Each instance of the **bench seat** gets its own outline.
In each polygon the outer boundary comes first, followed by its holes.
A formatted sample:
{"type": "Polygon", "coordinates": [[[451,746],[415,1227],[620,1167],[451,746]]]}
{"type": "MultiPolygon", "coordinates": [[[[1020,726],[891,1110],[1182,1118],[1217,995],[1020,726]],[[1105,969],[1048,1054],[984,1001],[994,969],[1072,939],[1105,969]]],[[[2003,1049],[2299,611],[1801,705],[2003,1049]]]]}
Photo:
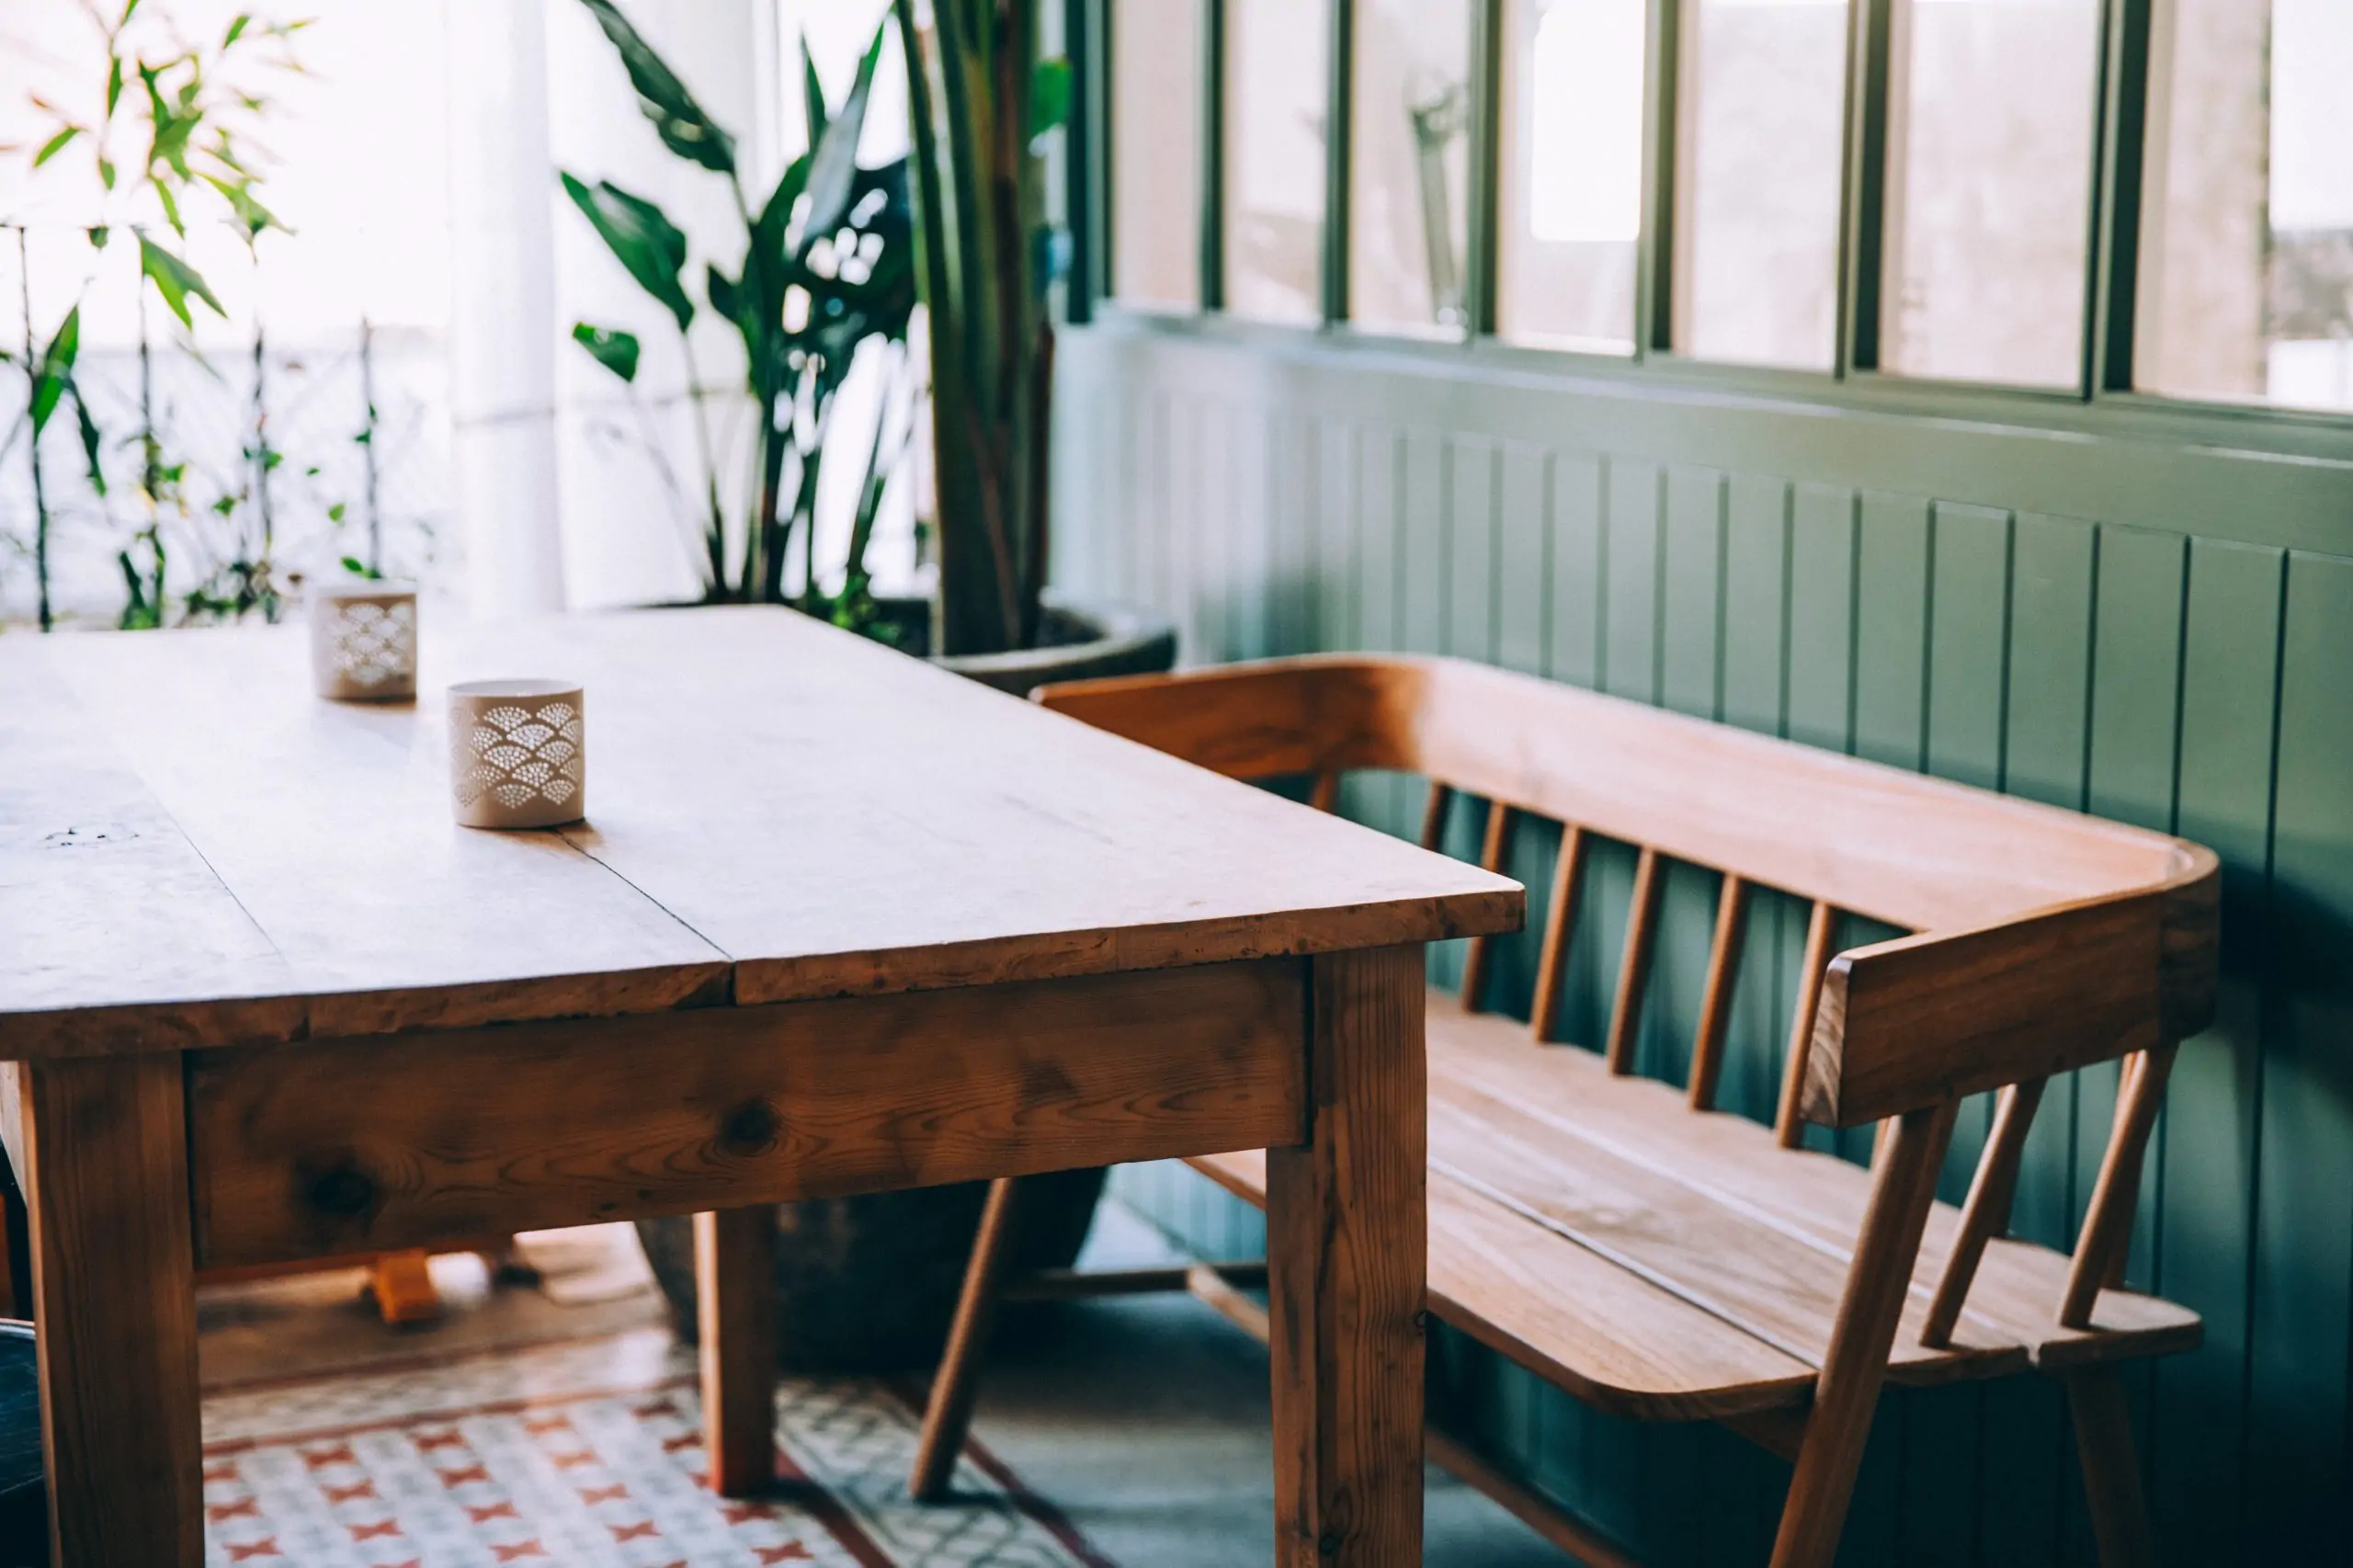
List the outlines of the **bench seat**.
{"type": "MultiPolygon", "coordinates": [[[[1466,1013],[1453,995],[1432,992],[1427,1015],[1430,1113],[1430,1304],[1434,1314],[1600,1408],[1640,1420],[1717,1418],[1806,1404],[1819,1375],[1870,1190],[1870,1171],[1831,1155],[1779,1148],[1770,1130],[1731,1113],[1690,1111],[1679,1088],[1610,1072],[1596,1051],[1530,1042],[1525,1025],[1499,1016],[1466,1013]]],[[[1887,1376],[1895,1384],[1922,1385],[2177,1352],[2197,1346],[2202,1326],[2195,1312],[2154,1296],[2104,1290],[2086,1329],[2062,1328],[2053,1314],[2070,1267],[2067,1256],[2030,1242],[1990,1241],[1950,1347],[1923,1346],[1918,1329],[1960,1228],[1960,1210],[1941,1202],[1933,1209],[1887,1376]]],[[[1264,1207],[1265,1154],[1256,1151],[1199,1158],[1190,1164],[1238,1196],[1264,1207]]]]}

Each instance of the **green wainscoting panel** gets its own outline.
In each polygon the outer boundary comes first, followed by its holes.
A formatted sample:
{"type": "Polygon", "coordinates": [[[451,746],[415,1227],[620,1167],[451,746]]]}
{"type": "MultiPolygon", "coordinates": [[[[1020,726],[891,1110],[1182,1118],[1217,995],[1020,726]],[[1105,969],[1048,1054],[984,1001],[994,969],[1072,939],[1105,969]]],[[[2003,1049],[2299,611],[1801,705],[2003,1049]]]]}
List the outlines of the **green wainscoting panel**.
{"type": "MultiPolygon", "coordinates": [[[[2353,462],[2165,438],[2160,423],[2054,431],[1529,368],[1529,357],[1385,355],[1364,340],[1114,318],[1063,340],[1057,572],[1067,587],[1142,600],[1178,620],[1191,664],[1306,649],[1453,652],[1752,729],[2197,837],[2224,857],[2224,980],[2215,1025],[2184,1045],[2148,1170],[2128,1274],[2206,1314],[2204,1347],[2133,1371],[2131,1397],[2165,1564],[2351,1561],[2353,1323],[2353,462]]],[[[1643,1427],[1597,1415],[1442,1329],[1432,1345],[1432,1408],[1469,1442],[1658,1564],[1709,1568],[1765,1561],[1788,1467],[1716,1428],[1643,1427]]],[[[2032,1377],[1888,1397],[1866,1461],[1841,1564],[2075,1568],[2094,1560],[2062,1396],[2032,1377]]],[[[1806,906],[1769,889],[1756,894],[1727,1044],[1722,1108],[1769,1120],[1779,1080],[1806,906]]],[[[2117,1073],[2104,1066],[2053,1085],[2029,1144],[2014,1224],[2018,1234],[2065,1247],[2082,1216],[2114,1106],[2117,1073]]],[[[1638,1060],[1642,1072],[1682,1082],[1714,917],[1714,875],[1672,868],[1638,1060]]],[[[1602,845],[1589,861],[1569,950],[1562,1031],[1574,1049],[1601,1039],[1618,969],[1633,855],[1602,845]]],[[[1236,1256],[1262,1244],[1258,1217],[1177,1166],[1123,1169],[1114,1189],[1206,1255],[1236,1256]]],[[[1388,832],[1415,833],[1425,796],[1415,778],[1352,778],[1341,809],[1388,832]]],[[[1531,933],[1498,944],[1490,1004],[1526,1017],[1537,948],[1531,933]]],[[[1541,909],[1560,842],[1552,824],[1524,823],[1509,866],[1541,909]]],[[[1965,1108],[1943,1189],[1957,1198],[1991,1118],[1984,1099],[1965,1108]]],[[[1463,801],[1449,815],[1447,848],[1475,855],[1485,806],[1463,801]]],[[[1815,1144],[1867,1159],[1868,1131],[1815,1144]]],[[[1459,972],[1459,952],[1433,957],[1441,983],[1459,972]]]]}

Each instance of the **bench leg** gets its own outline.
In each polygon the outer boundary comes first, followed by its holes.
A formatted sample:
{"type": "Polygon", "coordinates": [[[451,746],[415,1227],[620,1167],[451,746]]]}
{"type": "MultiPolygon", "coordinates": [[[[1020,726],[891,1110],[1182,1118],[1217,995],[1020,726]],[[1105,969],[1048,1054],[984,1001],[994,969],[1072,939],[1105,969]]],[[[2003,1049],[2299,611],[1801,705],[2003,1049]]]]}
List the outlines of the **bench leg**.
{"type": "Polygon", "coordinates": [[[61,1568],[199,1568],[204,1558],[193,1267],[181,1061],[175,1052],[131,1057],[28,1063],[18,1069],[38,1350],[51,1514],[51,1562],[61,1568]]]}
{"type": "Polygon", "coordinates": [[[2115,1368],[2101,1366],[2071,1372],[2064,1379],[2099,1563],[2105,1568],[2143,1568],[2154,1560],[2154,1551],[2122,1379],[2115,1368]]]}
{"type": "Polygon", "coordinates": [[[1957,1103],[1949,1103],[1906,1114],[1892,1122],[1877,1151],[1870,1196],[1822,1370],[1773,1553],[1773,1568],[1829,1568],[1841,1533],[1957,1111],[1957,1103]]]}
{"type": "Polygon", "coordinates": [[[764,1205],[694,1215],[700,1381],[710,1487],[719,1496],[744,1497],[767,1490],[775,1482],[774,1405],[778,1364],[774,1304],[775,1210],[764,1205]]]}
{"type": "Polygon", "coordinates": [[[1005,1177],[992,1181],[945,1352],[930,1391],[908,1489],[917,1502],[933,1502],[945,1495],[968,1430],[977,1390],[979,1365],[993,1329],[1003,1291],[1003,1273],[1009,1256],[1012,1226],[1021,1183],[1016,1178],[1005,1177]]]}
{"type": "Polygon", "coordinates": [[[1267,1216],[1278,1568],[1404,1568],[1422,1562],[1424,1316],[1427,1233],[1424,961],[1419,945],[1315,958],[1307,1053],[1313,1122],[1305,1144],[1267,1150],[1267,1216]]]}

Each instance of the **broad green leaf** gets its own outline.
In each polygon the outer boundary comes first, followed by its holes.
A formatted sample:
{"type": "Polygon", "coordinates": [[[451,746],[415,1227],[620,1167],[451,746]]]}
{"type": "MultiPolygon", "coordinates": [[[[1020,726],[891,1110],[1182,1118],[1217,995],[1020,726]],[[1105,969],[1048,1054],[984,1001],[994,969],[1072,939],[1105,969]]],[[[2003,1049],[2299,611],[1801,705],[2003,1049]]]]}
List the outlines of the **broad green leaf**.
{"type": "Polygon", "coordinates": [[[582,0],[620,55],[644,112],[665,145],[676,153],[710,170],[732,175],[734,171],[733,140],[708,116],[667,63],[652,49],[610,0],[582,0]]]}
{"type": "MultiPolygon", "coordinates": [[[[740,285],[713,264],[706,268],[706,296],[713,310],[722,316],[741,325],[744,321],[742,307],[743,296],[740,285]]],[[[575,326],[574,336],[583,329],[575,326]]]]}
{"type": "Polygon", "coordinates": [[[32,161],[32,167],[38,168],[43,165],[81,134],[83,128],[77,125],[67,125],[51,136],[37,152],[32,161]]]}
{"type": "Polygon", "coordinates": [[[69,311],[40,358],[29,406],[31,428],[38,437],[63,397],[72,387],[72,371],[78,354],[79,328],[79,304],[69,311]]]}
{"type": "Polygon", "coordinates": [[[801,37],[801,52],[803,70],[803,101],[807,149],[813,151],[823,140],[830,114],[824,97],[823,85],[815,67],[804,28],[801,37]]]}
{"type": "Polygon", "coordinates": [[[93,248],[99,251],[105,250],[110,241],[111,230],[108,225],[97,225],[87,229],[87,236],[93,248]]]}
{"type": "Polygon", "coordinates": [[[1032,139],[1068,123],[1073,101],[1073,72],[1068,58],[1053,57],[1039,61],[1033,73],[1029,131],[1032,139]]]}
{"type": "Polygon", "coordinates": [[[633,382],[641,354],[641,343],[635,335],[620,329],[600,327],[585,322],[578,322],[572,328],[572,338],[583,347],[595,360],[625,382],[633,382]]]}
{"type": "Polygon", "coordinates": [[[168,224],[178,234],[185,237],[186,230],[177,201],[168,184],[158,181],[153,187],[158,198],[168,224]]]}
{"type": "Polygon", "coordinates": [[[885,19],[860,62],[851,91],[812,150],[806,188],[810,206],[795,250],[804,256],[816,238],[833,233],[847,212],[857,171],[856,156],[877,67],[890,23],[885,19]]]}
{"type": "Polygon", "coordinates": [[[142,274],[153,281],[165,303],[185,326],[193,326],[188,299],[191,294],[211,308],[216,314],[225,317],[225,310],[200,275],[187,263],[151,241],[142,233],[139,235],[142,274]]]}
{"type": "Polygon", "coordinates": [[[694,307],[678,280],[688,251],[685,234],[655,206],[605,181],[591,188],[568,172],[560,176],[564,189],[628,272],[649,293],[671,312],[682,332],[690,323],[694,307]]]}

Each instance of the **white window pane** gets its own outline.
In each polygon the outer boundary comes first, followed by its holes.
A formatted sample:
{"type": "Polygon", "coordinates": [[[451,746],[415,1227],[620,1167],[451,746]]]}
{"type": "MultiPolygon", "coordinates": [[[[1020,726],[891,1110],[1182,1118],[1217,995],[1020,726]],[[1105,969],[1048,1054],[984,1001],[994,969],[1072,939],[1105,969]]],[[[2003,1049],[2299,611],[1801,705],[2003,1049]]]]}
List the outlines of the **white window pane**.
{"type": "Polygon", "coordinates": [[[2330,0],[2165,0],[2154,16],[2135,374],[2141,388],[2177,395],[2338,410],[2353,409],[2353,5],[2330,0]]]}
{"type": "Polygon", "coordinates": [[[1637,238],[1641,224],[1645,0],[1505,0],[1497,330],[1516,341],[1631,354],[1633,345],[1637,238]]]}
{"type": "Polygon", "coordinates": [[[1190,310],[1199,305],[1202,128],[1201,17],[1199,0],[1120,0],[1109,14],[1112,127],[1111,212],[1112,293],[1123,302],[1152,308],[1190,310]]]}
{"type": "Polygon", "coordinates": [[[1233,314],[1277,322],[1311,323],[1321,321],[1321,243],[1325,216],[1329,20],[1325,0],[1245,0],[1227,7],[1222,241],[1225,306],[1233,314]]]}
{"type": "Polygon", "coordinates": [[[1675,341],[1680,352],[1713,359],[1824,369],[1834,364],[1848,24],[1847,0],[1686,0],[1684,14],[1680,214],[1675,341]]]}
{"type": "Polygon", "coordinates": [[[1460,328],[1465,321],[1462,283],[1466,268],[1472,17],[1468,0],[1358,0],[1354,17],[1349,278],[1350,318],[1364,326],[1394,330],[1460,328]]]}
{"type": "Polygon", "coordinates": [[[1896,0],[1892,44],[1881,365],[1907,374],[2029,385],[2073,386],[2080,379],[2101,17],[2101,0],[1896,0]]]}

